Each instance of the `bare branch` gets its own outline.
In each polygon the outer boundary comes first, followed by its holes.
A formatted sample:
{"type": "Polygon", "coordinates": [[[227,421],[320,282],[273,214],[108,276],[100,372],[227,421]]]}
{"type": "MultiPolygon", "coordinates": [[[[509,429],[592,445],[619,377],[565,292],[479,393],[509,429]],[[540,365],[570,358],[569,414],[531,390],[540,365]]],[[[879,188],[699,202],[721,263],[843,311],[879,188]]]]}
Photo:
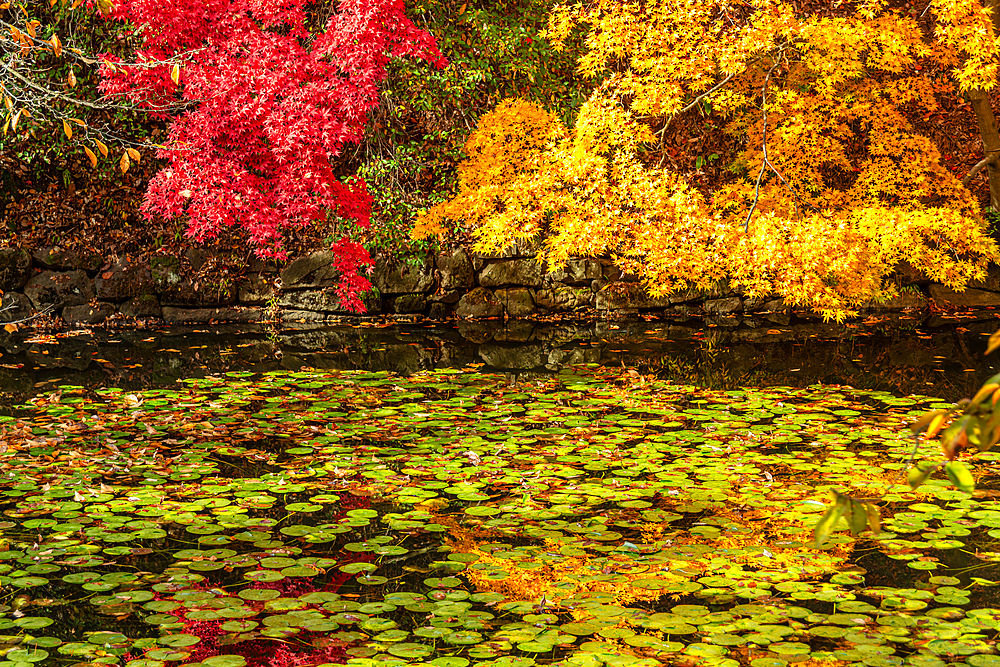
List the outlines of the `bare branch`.
{"type": "Polygon", "coordinates": [[[994,152],[984,158],[974,165],[966,176],[961,180],[963,187],[968,187],[971,182],[980,171],[991,164],[997,164],[1000,159],[1000,153],[994,152]]]}
{"type": "Polygon", "coordinates": [[[675,115],[683,114],[696,106],[705,98],[718,90],[735,77],[735,73],[726,77],[720,82],[705,92],[699,95],[688,105],[676,113],[675,115]]]}
{"type": "Polygon", "coordinates": [[[744,232],[748,231],[749,223],[759,200],[760,188],[766,167],[771,169],[785,187],[789,189],[795,201],[797,209],[801,210],[801,205],[797,194],[793,186],[788,182],[771,162],[767,151],[767,122],[766,95],[768,83],[772,74],[779,64],[783,55],[783,49],[777,55],[771,67],[766,74],[762,89],[762,102],[763,126],[762,137],[763,159],[761,167],[756,180],[753,200],[744,224],[744,232]]]}

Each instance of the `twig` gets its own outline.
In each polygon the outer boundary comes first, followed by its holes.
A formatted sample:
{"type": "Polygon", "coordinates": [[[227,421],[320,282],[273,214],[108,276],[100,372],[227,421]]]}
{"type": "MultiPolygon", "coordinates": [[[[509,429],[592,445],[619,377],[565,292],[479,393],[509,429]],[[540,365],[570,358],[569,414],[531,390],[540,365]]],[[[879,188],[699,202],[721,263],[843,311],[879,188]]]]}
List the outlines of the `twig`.
{"type": "Polygon", "coordinates": [[[762,139],[763,157],[762,164],[755,183],[754,196],[750,209],[744,223],[744,232],[748,231],[749,223],[759,200],[760,190],[765,168],[770,168],[775,174],[783,185],[788,188],[792,195],[797,209],[802,209],[797,193],[792,185],[788,182],[771,162],[767,151],[767,125],[766,92],[770,77],[781,61],[783,51],[780,51],[765,77],[762,88],[762,107],[763,122],[762,139]]]}
{"type": "MultiPolygon", "coordinates": [[[[705,92],[696,97],[692,102],[674,114],[675,116],[685,113],[696,106],[705,98],[718,90],[731,80],[735,75],[735,73],[728,76],[720,82],[705,92]]],[[[659,131],[660,135],[664,132],[667,126],[666,126],[659,131]]]]}
{"type": "Polygon", "coordinates": [[[1000,154],[995,150],[988,155],[973,166],[967,175],[963,178],[961,182],[964,187],[968,187],[974,177],[984,168],[992,164],[996,164],[1000,158],[1000,154]]]}
{"type": "MultiPolygon", "coordinates": [[[[18,324],[32,320],[45,315],[52,311],[53,307],[52,304],[43,310],[21,319],[0,323],[3,325],[18,324]]],[[[12,303],[7,306],[3,307],[0,311],[1,313],[14,308],[14,304],[12,303]]]]}

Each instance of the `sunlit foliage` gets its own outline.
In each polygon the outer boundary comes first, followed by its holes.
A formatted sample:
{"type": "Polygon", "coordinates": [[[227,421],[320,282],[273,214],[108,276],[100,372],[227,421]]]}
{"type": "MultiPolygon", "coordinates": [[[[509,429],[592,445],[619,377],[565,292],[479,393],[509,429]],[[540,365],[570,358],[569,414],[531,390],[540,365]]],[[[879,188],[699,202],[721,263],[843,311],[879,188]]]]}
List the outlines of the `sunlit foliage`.
{"type": "Polygon", "coordinates": [[[995,47],[990,17],[973,3],[936,2],[940,38],[931,42],[914,19],[873,1],[834,17],[797,14],[789,3],[775,1],[686,3],[664,0],[641,5],[612,2],[556,7],[547,36],[557,44],[579,25],[588,30],[580,72],[603,78],[569,128],[534,103],[508,99],[483,119],[468,145],[457,197],[431,209],[416,225],[416,236],[443,232],[451,220],[474,223],[479,250],[498,250],[517,240],[541,240],[541,258],[556,266],[571,255],[612,255],[622,267],[640,276],[655,295],[689,285],[705,288],[725,277],[752,295],[777,294],[838,319],[863,302],[893,294],[885,278],[904,259],[933,279],[958,289],[981,276],[997,249],[985,232],[976,201],[944,165],[935,144],[915,131],[906,114],[915,109],[933,111],[939,106],[935,95],[984,85],[995,75],[995,47]],[[660,167],[658,136],[680,117],[696,113],[720,117],[739,148],[727,156],[733,177],[708,188],[660,167]],[[952,69],[958,84],[925,76],[923,63],[952,69]]]}

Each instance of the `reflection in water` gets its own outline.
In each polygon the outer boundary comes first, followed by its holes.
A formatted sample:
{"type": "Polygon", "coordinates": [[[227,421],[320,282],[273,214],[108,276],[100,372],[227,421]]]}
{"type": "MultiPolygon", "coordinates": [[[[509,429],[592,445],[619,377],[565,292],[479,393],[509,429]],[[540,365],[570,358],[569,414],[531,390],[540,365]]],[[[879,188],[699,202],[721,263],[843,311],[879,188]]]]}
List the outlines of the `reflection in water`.
{"type": "Polygon", "coordinates": [[[778,385],[844,384],[862,388],[934,395],[954,400],[970,394],[993,372],[994,359],[983,357],[987,336],[997,328],[996,316],[987,312],[984,317],[920,322],[904,317],[846,326],[815,321],[737,329],[658,322],[552,324],[521,321],[462,322],[453,326],[401,324],[381,327],[317,326],[285,329],[268,333],[262,328],[221,326],[208,330],[185,327],[125,332],[86,330],[56,334],[4,334],[0,341],[0,391],[15,398],[63,384],[133,388],[167,385],[179,379],[230,371],[261,371],[304,368],[389,370],[405,375],[428,369],[476,365],[513,374],[550,373],[581,362],[626,367],[662,378],[713,388],[778,385]]]}

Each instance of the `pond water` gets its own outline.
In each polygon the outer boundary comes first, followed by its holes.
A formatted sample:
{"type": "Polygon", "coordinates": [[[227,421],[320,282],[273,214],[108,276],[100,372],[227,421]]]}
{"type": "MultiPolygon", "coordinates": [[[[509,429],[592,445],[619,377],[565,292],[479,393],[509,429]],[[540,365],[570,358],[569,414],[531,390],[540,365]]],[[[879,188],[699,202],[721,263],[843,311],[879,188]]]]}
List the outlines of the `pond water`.
{"type": "Polygon", "coordinates": [[[995,314],[985,314],[917,319],[904,315],[888,316],[848,325],[807,321],[734,329],[704,327],[697,322],[566,323],[498,322],[437,326],[386,323],[380,326],[301,327],[269,332],[261,328],[181,327],[144,331],[81,330],[51,334],[0,333],[0,391],[16,399],[64,382],[88,387],[115,386],[132,389],[169,385],[177,380],[233,370],[263,371],[301,368],[386,370],[405,375],[424,370],[482,365],[481,369],[519,376],[527,373],[550,374],[573,364],[585,363],[634,368],[641,372],[709,388],[782,385],[841,384],[902,394],[919,393],[955,400],[974,392],[994,371],[995,359],[983,357],[987,336],[999,326],[995,314]]]}
{"type": "MultiPolygon", "coordinates": [[[[130,667],[264,667],[341,664],[365,667],[704,665],[724,667],[1000,665],[994,642],[1000,629],[1000,508],[997,454],[975,456],[976,493],[969,496],[937,476],[913,492],[903,478],[914,444],[905,423],[942,401],[912,391],[956,397],[976,389],[988,367],[981,356],[993,320],[969,320],[903,332],[875,322],[853,331],[812,322],[760,331],[700,329],[656,323],[444,330],[419,327],[303,329],[282,332],[170,330],[137,334],[91,332],[8,341],[2,363],[12,379],[6,416],[0,418],[0,666],[109,664],[130,667]],[[841,521],[823,548],[813,545],[813,528],[835,491],[873,500],[882,520],[853,539],[841,521]]],[[[935,443],[919,443],[917,457],[940,458],[935,443]]]]}

